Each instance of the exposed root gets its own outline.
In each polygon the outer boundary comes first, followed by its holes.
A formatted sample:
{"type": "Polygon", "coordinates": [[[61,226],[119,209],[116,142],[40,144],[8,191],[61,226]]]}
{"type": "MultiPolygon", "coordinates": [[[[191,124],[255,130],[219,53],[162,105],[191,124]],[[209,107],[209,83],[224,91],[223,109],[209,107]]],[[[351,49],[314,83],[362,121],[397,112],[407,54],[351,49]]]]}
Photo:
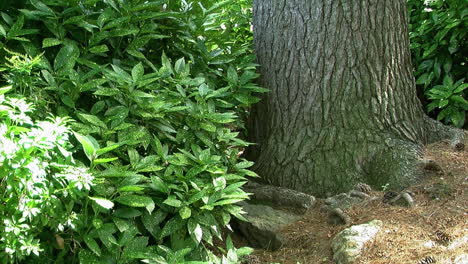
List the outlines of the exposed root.
{"type": "Polygon", "coordinates": [[[425,121],[428,133],[427,134],[427,142],[428,144],[444,140],[448,140],[450,145],[453,150],[460,151],[464,150],[465,146],[463,142],[465,137],[465,132],[461,129],[456,128],[444,125],[438,121],[432,119],[426,116],[424,121],[425,121]]]}
{"type": "Polygon", "coordinates": [[[370,194],[372,192],[372,188],[368,184],[362,183],[358,183],[354,188],[354,190],[367,194],[370,194]]]}
{"type": "Polygon", "coordinates": [[[346,214],[342,209],[338,208],[334,208],[329,211],[329,221],[331,224],[340,225],[348,225],[352,223],[352,221],[349,215],[346,214]]]}
{"type": "Polygon", "coordinates": [[[398,193],[391,191],[384,194],[383,201],[384,203],[393,204],[391,205],[400,204],[409,207],[413,207],[415,203],[413,198],[414,194],[408,191],[403,191],[399,193],[398,193]]]}
{"type": "Polygon", "coordinates": [[[312,207],[315,203],[315,197],[304,193],[289,189],[285,188],[268,185],[264,185],[253,182],[249,182],[244,189],[248,192],[254,193],[251,199],[259,201],[264,201],[272,203],[276,205],[292,207],[300,209],[308,209],[312,207]]]}
{"type": "Polygon", "coordinates": [[[424,170],[430,172],[434,172],[438,174],[444,174],[442,167],[439,164],[432,160],[424,160],[423,162],[423,166],[424,170]]]}
{"type": "Polygon", "coordinates": [[[371,198],[369,197],[371,196],[365,193],[360,191],[353,190],[349,192],[350,196],[352,196],[360,198],[364,200],[371,198]]]}
{"type": "Polygon", "coordinates": [[[456,140],[458,141],[452,141],[450,144],[453,150],[454,149],[455,151],[459,151],[459,152],[464,150],[465,148],[465,144],[463,142],[456,140]]]}
{"type": "Polygon", "coordinates": [[[412,142],[408,140],[397,139],[390,137],[385,140],[385,145],[381,147],[372,155],[368,157],[368,161],[363,169],[365,176],[365,178],[369,184],[378,188],[385,186],[389,189],[399,192],[420,181],[420,179],[424,177],[425,173],[422,166],[420,166],[423,155],[423,146],[420,144],[412,142]]]}

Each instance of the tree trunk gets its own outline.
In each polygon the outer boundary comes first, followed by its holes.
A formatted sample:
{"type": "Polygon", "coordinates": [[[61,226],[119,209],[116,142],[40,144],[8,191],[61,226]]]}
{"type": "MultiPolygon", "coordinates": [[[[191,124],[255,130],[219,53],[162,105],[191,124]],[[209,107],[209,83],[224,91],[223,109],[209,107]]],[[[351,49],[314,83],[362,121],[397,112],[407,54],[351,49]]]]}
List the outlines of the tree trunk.
{"type": "Polygon", "coordinates": [[[378,187],[387,184],[394,188],[401,188],[417,179],[419,168],[415,165],[421,157],[422,146],[426,141],[426,120],[417,97],[411,63],[407,25],[406,0],[335,0],[254,0],[254,32],[255,50],[260,66],[261,84],[271,90],[253,110],[250,124],[251,140],[258,145],[249,151],[249,157],[256,160],[255,170],[268,183],[320,196],[350,189],[356,182],[365,182],[378,187]]]}

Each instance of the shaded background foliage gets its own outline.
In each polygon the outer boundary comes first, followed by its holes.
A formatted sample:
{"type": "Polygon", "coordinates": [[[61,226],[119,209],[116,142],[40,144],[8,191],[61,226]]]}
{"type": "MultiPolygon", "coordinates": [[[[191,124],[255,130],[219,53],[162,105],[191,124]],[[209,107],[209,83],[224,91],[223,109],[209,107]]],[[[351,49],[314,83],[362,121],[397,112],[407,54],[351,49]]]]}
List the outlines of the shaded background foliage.
{"type": "Polygon", "coordinates": [[[465,82],[466,74],[468,48],[467,44],[468,8],[466,1],[462,0],[434,0],[430,1],[416,0],[409,0],[408,5],[410,16],[410,34],[411,48],[419,97],[422,101],[425,108],[431,116],[446,123],[461,127],[466,126],[466,112],[468,110],[467,91],[465,82]]]}

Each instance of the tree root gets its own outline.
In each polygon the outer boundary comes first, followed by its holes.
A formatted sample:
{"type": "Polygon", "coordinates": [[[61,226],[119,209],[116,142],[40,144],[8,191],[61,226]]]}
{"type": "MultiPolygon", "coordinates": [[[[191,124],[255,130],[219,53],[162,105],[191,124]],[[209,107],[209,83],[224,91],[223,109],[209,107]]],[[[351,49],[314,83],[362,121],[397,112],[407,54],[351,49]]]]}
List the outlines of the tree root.
{"type": "Polygon", "coordinates": [[[264,185],[253,182],[249,182],[244,188],[244,190],[253,194],[252,198],[253,200],[270,202],[276,205],[283,206],[292,207],[302,209],[308,209],[314,206],[316,200],[315,197],[304,193],[289,189],[285,188],[268,185],[264,185]]]}
{"type": "Polygon", "coordinates": [[[329,222],[332,224],[338,225],[345,224],[343,225],[348,225],[352,223],[351,217],[345,213],[342,209],[338,208],[334,208],[329,210],[329,222]]]}
{"type": "Polygon", "coordinates": [[[414,194],[412,192],[408,191],[403,191],[399,193],[398,194],[394,192],[387,192],[384,196],[383,202],[386,203],[393,204],[391,205],[400,204],[409,207],[414,207],[415,203],[413,198],[414,194]]]}
{"type": "Polygon", "coordinates": [[[355,191],[361,192],[369,195],[372,191],[371,185],[370,187],[368,184],[362,183],[358,183],[354,188],[355,191]]]}
{"type": "Polygon", "coordinates": [[[453,149],[457,151],[461,151],[465,149],[464,139],[465,137],[465,132],[461,129],[453,127],[447,126],[438,121],[432,119],[426,116],[425,117],[424,121],[425,121],[428,133],[427,134],[427,144],[428,144],[444,140],[448,140],[450,145],[453,149]]]}
{"type": "Polygon", "coordinates": [[[425,171],[432,172],[434,172],[438,174],[444,174],[442,167],[439,164],[432,160],[425,160],[421,163],[423,163],[423,167],[425,171]]]}

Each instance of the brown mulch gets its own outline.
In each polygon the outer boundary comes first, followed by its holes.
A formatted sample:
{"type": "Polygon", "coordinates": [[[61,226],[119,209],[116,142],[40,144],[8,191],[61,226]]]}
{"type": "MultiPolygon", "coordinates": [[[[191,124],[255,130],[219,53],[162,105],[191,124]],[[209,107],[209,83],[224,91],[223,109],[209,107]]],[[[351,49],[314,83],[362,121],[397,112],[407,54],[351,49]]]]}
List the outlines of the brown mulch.
{"type": "MultiPolygon", "coordinates": [[[[356,206],[346,211],[353,220],[353,224],[360,224],[375,219],[381,219],[384,224],[382,230],[373,242],[366,245],[363,255],[358,262],[363,264],[416,263],[429,256],[439,263],[468,251],[468,243],[454,249],[448,250],[441,246],[461,238],[468,236],[468,150],[456,151],[451,149],[448,143],[440,142],[427,147],[425,154],[425,159],[433,160],[442,167],[442,172],[430,172],[431,176],[419,185],[409,188],[415,195],[415,206],[411,208],[393,206],[383,203],[380,199],[372,201],[364,205],[356,206]],[[426,246],[429,241],[433,241],[434,247],[426,246]]],[[[274,252],[262,250],[257,250],[253,253],[257,263],[306,264],[320,264],[333,263],[330,246],[331,238],[346,227],[327,224],[328,215],[320,210],[320,204],[309,211],[303,219],[285,228],[282,233],[285,237],[285,245],[279,250],[274,252]]],[[[383,192],[373,192],[373,196],[383,197],[383,192]]],[[[468,146],[468,139],[464,144],[468,146]]]]}

